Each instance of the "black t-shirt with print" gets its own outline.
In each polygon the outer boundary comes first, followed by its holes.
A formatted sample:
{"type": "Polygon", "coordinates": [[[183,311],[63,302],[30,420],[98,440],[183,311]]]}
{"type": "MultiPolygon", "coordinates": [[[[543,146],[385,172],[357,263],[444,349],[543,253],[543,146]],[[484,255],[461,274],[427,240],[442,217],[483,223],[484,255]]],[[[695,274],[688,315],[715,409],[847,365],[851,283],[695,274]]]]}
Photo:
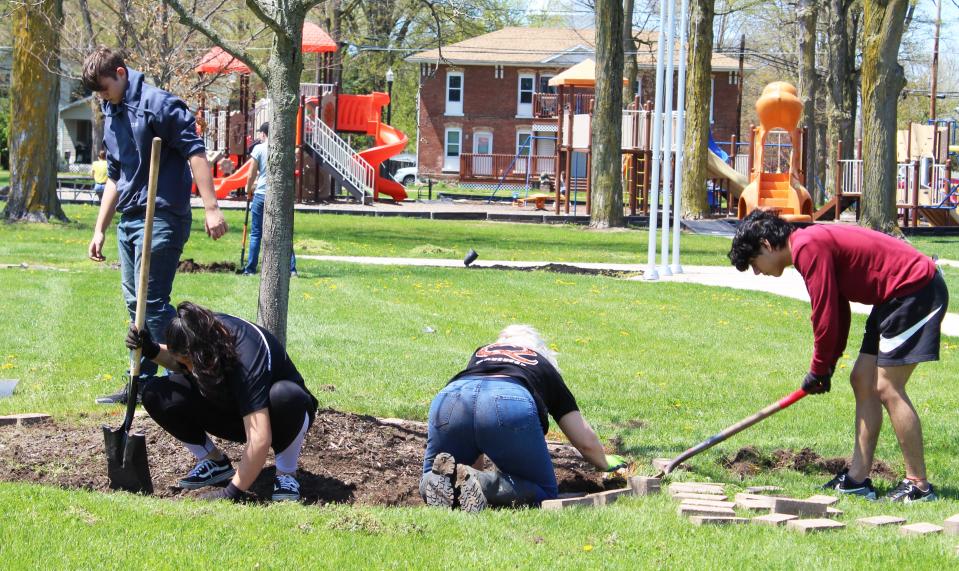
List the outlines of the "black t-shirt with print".
{"type": "Polygon", "coordinates": [[[215,387],[199,386],[200,393],[218,407],[244,416],[269,406],[269,393],[273,384],[282,380],[290,381],[302,386],[311,397],[315,407],[319,403],[305,386],[304,380],[294,365],[280,342],[268,331],[243,319],[225,314],[218,314],[217,319],[234,336],[238,362],[237,366],[215,387]]]}
{"type": "Polygon", "coordinates": [[[458,373],[450,382],[466,377],[499,375],[508,376],[520,382],[529,390],[535,401],[544,434],[548,431],[548,414],[558,421],[561,417],[570,412],[579,410],[575,399],[560,374],[546,358],[532,350],[524,347],[502,344],[490,344],[477,349],[472,356],[466,369],[458,373]]]}

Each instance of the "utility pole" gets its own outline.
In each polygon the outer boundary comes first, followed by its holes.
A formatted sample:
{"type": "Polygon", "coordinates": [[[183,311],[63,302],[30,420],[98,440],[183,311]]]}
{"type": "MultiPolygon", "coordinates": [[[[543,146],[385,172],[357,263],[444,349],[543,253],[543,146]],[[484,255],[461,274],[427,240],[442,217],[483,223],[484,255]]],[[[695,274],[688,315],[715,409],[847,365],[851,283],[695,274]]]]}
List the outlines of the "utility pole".
{"type": "MultiPolygon", "coordinates": [[[[736,141],[741,141],[741,124],[744,72],[745,34],[741,35],[739,51],[739,62],[737,82],[738,84],[737,104],[736,127],[736,141]]],[[[735,149],[733,149],[733,155],[737,154],[736,153],[735,149]]]]}
{"type": "Polygon", "coordinates": [[[930,119],[935,121],[936,117],[937,78],[939,54],[939,42],[941,22],[941,6],[942,0],[936,0],[936,13],[932,63],[931,68],[930,108],[930,119]]]}

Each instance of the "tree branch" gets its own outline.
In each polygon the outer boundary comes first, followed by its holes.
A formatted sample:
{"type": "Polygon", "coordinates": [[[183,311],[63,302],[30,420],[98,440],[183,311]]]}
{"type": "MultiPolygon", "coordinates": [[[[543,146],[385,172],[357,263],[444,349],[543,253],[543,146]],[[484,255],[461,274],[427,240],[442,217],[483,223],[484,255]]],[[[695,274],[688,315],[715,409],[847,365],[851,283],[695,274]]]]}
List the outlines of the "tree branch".
{"type": "Polygon", "coordinates": [[[250,70],[262,79],[267,80],[267,72],[256,63],[249,54],[224,38],[218,33],[205,23],[200,21],[187,11],[179,0],[161,0],[166,4],[172,8],[179,16],[182,23],[198,31],[209,39],[216,45],[249,67],[250,70]]]}
{"type": "Polygon", "coordinates": [[[286,35],[286,31],[273,16],[266,14],[262,6],[255,0],[246,0],[245,4],[253,12],[255,16],[268,26],[273,29],[276,34],[281,35],[286,35]]]}

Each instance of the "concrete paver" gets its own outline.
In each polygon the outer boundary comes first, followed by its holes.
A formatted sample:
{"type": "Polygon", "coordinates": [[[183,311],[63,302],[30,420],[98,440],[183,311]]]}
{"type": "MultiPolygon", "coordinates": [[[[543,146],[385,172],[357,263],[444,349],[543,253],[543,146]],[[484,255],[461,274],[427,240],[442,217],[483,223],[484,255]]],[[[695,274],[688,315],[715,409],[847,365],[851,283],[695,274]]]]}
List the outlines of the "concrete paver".
{"type": "Polygon", "coordinates": [[[719,525],[742,524],[748,523],[750,520],[747,518],[731,516],[724,516],[720,517],[714,516],[692,516],[688,518],[692,524],[700,526],[707,525],[719,525]]]}
{"type": "Polygon", "coordinates": [[[735,517],[735,513],[733,509],[729,508],[717,508],[705,506],[691,505],[681,504],[677,509],[677,513],[680,515],[691,516],[703,516],[726,517],[735,517]]]}
{"type": "Polygon", "coordinates": [[[758,524],[772,526],[782,526],[787,522],[798,518],[798,516],[789,514],[781,514],[772,513],[758,516],[752,518],[751,522],[758,524]]]}
{"type": "Polygon", "coordinates": [[[595,500],[589,496],[581,496],[583,497],[544,500],[541,505],[541,509],[546,510],[559,510],[567,508],[582,506],[591,507],[595,505],[595,500]]]}
{"type": "Polygon", "coordinates": [[[588,495],[587,498],[592,498],[595,506],[599,507],[609,505],[614,503],[621,497],[630,495],[634,495],[631,488],[622,488],[620,489],[608,490],[588,495]]]}
{"type": "Polygon", "coordinates": [[[944,525],[944,530],[946,534],[953,535],[959,535],[959,514],[950,517],[945,520],[944,525]]]}
{"type": "Polygon", "coordinates": [[[679,500],[694,499],[712,501],[726,501],[729,497],[725,494],[717,494],[713,493],[707,494],[688,492],[671,493],[671,496],[675,499],[679,500]]]}
{"type": "Polygon", "coordinates": [[[804,533],[823,531],[827,530],[844,528],[845,524],[829,519],[796,519],[786,522],[786,527],[804,533]]]}
{"type": "Polygon", "coordinates": [[[21,413],[12,415],[0,416],[0,426],[21,425],[21,426],[34,425],[45,423],[51,421],[51,416],[43,413],[21,413]]]}
{"type": "Polygon", "coordinates": [[[937,534],[943,532],[943,527],[941,526],[926,522],[921,522],[902,526],[899,528],[902,535],[924,535],[937,534]]]}
{"type": "Polygon", "coordinates": [[[629,479],[629,485],[635,495],[651,495],[660,493],[661,489],[661,481],[659,478],[640,476],[634,476],[629,479]]]}
{"type": "Polygon", "coordinates": [[[795,499],[787,498],[775,498],[772,509],[773,513],[782,513],[803,516],[823,516],[827,514],[826,504],[795,499]]]}
{"type": "Polygon", "coordinates": [[[879,527],[877,526],[898,525],[905,523],[906,519],[898,516],[879,515],[879,516],[866,517],[857,519],[858,522],[864,525],[879,527]]]}

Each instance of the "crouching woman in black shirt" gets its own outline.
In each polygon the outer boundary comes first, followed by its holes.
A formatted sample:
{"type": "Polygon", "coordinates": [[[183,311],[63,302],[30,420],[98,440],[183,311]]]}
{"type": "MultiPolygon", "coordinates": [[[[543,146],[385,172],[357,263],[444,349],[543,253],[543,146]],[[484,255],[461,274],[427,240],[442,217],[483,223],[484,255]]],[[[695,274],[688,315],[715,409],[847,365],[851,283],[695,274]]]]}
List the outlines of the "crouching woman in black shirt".
{"type": "Polygon", "coordinates": [[[481,347],[474,352],[466,369],[456,375],[433,400],[429,411],[428,438],[419,492],[427,504],[450,508],[457,504],[465,511],[478,511],[487,506],[539,505],[543,500],[558,497],[558,486],[544,436],[548,429],[548,413],[558,422],[560,428],[587,461],[603,471],[613,471],[627,464],[620,456],[606,455],[596,434],[580,413],[574,397],[566,385],[556,365],[555,355],[531,326],[511,325],[502,331],[495,343],[481,347]],[[496,471],[481,471],[472,467],[484,453],[496,466],[496,471]]]}
{"type": "Polygon", "coordinates": [[[190,302],[181,302],[177,308],[177,314],[166,329],[166,347],[156,344],[146,329],[139,331],[132,324],[125,343],[131,349],[142,348],[143,355],[173,372],[170,376],[150,381],[143,390],[142,402],[150,416],[164,429],[182,442],[199,462],[179,483],[182,488],[193,489],[229,481],[228,485],[202,495],[207,499],[236,499],[251,486],[262,470],[271,446],[275,453],[276,469],[272,500],[299,500],[299,486],[295,474],[305,435],[314,419],[318,404],[281,344],[271,333],[238,317],[215,313],[190,302]],[[246,444],[238,469],[234,469],[228,457],[216,447],[208,435],[246,444]]]}

